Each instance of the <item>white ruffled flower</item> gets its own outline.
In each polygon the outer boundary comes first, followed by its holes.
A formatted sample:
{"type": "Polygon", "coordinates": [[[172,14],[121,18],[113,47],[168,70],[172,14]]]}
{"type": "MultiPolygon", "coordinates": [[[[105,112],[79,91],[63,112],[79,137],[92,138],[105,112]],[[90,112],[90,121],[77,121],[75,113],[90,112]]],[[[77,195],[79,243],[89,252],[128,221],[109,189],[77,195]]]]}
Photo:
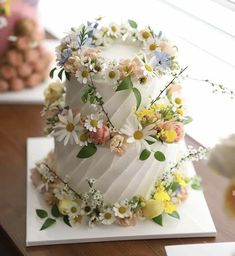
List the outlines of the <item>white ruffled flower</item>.
{"type": "Polygon", "coordinates": [[[122,218],[126,218],[131,216],[132,215],[130,207],[126,202],[127,201],[122,201],[120,202],[115,204],[113,208],[114,213],[116,217],[122,218]]]}
{"type": "Polygon", "coordinates": [[[79,129],[80,116],[81,114],[79,113],[74,117],[71,109],[69,109],[66,115],[62,115],[60,114],[58,115],[59,121],[59,122],[55,127],[56,132],[53,133],[53,136],[57,138],[56,139],[57,141],[61,141],[64,140],[64,145],[67,145],[70,140],[71,145],[72,144],[75,142],[77,145],[79,142],[77,132],[79,129]]]}
{"type": "Polygon", "coordinates": [[[113,210],[110,208],[108,208],[103,211],[105,212],[100,213],[99,218],[102,224],[107,225],[108,225],[112,224],[115,220],[115,216],[113,210]]]}
{"type": "Polygon", "coordinates": [[[90,114],[92,115],[88,115],[86,120],[85,121],[84,127],[91,132],[96,132],[97,130],[97,128],[101,128],[103,125],[103,121],[104,120],[100,119],[99,115],[95,114],[90,114]]]}
{"type": "Polygon", "coordinates": [[[85,84],[87,84],[89,77],[89,71],[87,67],[84,67],[82,68],[76,72],[75,77],[77,77],[77,79],[80,83],[85,84]]]}
{"type": "Polygon", "coordinates": [[[131,123],[131,120],[129,120],[127,124],[126,123],[120,131],[124,134],[128,136],[127,143],[136,143],[137,149],[139,151],[143,148],[150,150],[150,147],[147,141],[155,142],[157,140],[150,135],[156,135],[156,131],[154,130],[153,129],[155,125],[153,124],[147,126],[143,128],[142,127],[140,123],[138,122],[137,118],[133,118],[131,123]]]}

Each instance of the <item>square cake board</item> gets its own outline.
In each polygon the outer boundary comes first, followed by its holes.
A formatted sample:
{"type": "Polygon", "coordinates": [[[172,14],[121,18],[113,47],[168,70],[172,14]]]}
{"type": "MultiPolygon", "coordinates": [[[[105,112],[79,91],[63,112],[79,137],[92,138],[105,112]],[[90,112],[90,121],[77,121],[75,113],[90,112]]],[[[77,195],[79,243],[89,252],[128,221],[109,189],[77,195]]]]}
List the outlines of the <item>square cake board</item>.
{"type": "MultiPolygon", "coordinates": [[[[178,211],[180,215],[180,220],[167,216],[163,216],[163,227],[162,227],[150,220],[139,221],[136,226],[124,227],[116,225],[99,226],[92,228],[88,227],[85,223],[72,228],[64,224],[61,218],[57,219],[56,224],[45,230],[39,231],[44,221],[37,216],[36,215],[35,209],[44,209],[50,212],[49,208],[44,201],[41,194],[36,190],[31,181],[30,177],[31,173],[31,169],[35,166],[35,162],[44,158],[47,154],[54,146],[54,142],[52,138],[29,138],[27,141],[27,197],[26,230],[26,246],[30,246],[56,244],[79,243],[90,242],[126,240],[172,238],[195,237],[214,237],[216,234],[216,230],[202,191],[190,190],[188,199],[179,207],[178,211]]],[[[188,170],[191,175],[195,175],[195,171],[192,164],[189,164],[188,170]]]]}

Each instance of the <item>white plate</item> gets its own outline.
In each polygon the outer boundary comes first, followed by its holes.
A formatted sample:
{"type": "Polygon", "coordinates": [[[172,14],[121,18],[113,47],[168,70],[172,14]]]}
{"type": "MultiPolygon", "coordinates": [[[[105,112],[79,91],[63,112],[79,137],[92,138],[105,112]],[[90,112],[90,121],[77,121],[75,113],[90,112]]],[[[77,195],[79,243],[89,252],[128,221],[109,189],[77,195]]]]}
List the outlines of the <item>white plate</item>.
{"type": "MultiPolygon", "coordinates": [[[[27,142],[27,198],[26,245],[30,246],[52,244],[79,243],[86,242],[111,241],[120,240],[154,239],[167,238],[196,237],[214,237],[216,234],[216,230],[203,194],[202,191],[198,191],[190,190],[190,197],[180,206],[179,213],[182,219],[178,220],[168,216],[164,216],[164,226],[162,227],[149,220],[139,222],[135,227],[107,226],[101,226],[93,228],[90,228],[84,224],[77,227],[71,228],[67,226],[59,219],[55,225],[45,230],[39,231],[43,221],[36,216],[35,209],[40,208],[45,209],[49,209],[43,200],[41,195],[33,186],[30,179],[30,171],[34,166],[36,161],[43,159],[54,146],[53,138],[29,138],[27,142]]],[[[188,168],[190,173],[194,175],[195,171],[191,163],[188,168]]]]}
{"type": "MultiPolygon", "coordinates": [[[[24,89],[20,91],[14,92],[15,91],[10,91],[2,93],[0,93],[0,104],[43,104],[44,100],[44,96],[43,93],[45,89],[50,81],[49,77],[48,79],[39,85],[34,88],[30,89],[24,89]]],[[[51,51],[52,56],[55,56],[55,47],[60,43],[56,40],[45,40],[44,44],[47,49],[51,51]]],[[[51,67],[55,67],[55,61],[52,61],[51,67]]]]}
{"type": "Polygon", "coordinates": [[[168,256],[189,256],[187,255],[194,256],[234,256],[235,254],[235,242],[231,242],[227,243],[212,243],[194,244],[182,245],[166,246],[165,248],[167,255],[168,256]]]}

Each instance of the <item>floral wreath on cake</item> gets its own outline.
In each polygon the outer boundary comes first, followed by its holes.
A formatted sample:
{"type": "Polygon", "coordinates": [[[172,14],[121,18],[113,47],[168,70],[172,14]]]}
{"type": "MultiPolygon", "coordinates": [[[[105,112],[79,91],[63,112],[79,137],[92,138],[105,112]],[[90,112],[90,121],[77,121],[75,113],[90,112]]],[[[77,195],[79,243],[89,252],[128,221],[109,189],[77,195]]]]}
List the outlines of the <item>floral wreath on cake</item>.
{"type": "MultiPolygon", "coordinates": [[[[64,85],[59,82],[51,83],[45,91],[45,104],[42,114],[46,116],[47,122],[45,133],[55,137],[57,141],[63,142],[65,146],[69,143],[78,145],[78,158],[88,158],[95,154],[98,147],[109,147],[114,154],[121,155],[125,154],[129,144],[135,143],[139,149],[139,161],[146,161],[152,153],[157,161],[165,161],[167,157],[160,151],[152,151],[152,145],[157,142],[166,143],[176,143],[184,137],[184,125],[190,122],[191,118],[185,114],[183,103],[179,93],[180,89],[178,79],[185,70],[180,68],[177,59],[177,47],[173,45],[163,36],[162,32],[155,33],[151,27],[140,29],[135,21],[129,19],[127,24],[118,25],[112,22],[109,26],[100,26],[99,20],[81,26],[77,29],[72,28],[70,32],[61,40],[61,44],[56,48],[58,65],[49,73],[52,79],[57,72],[59,79],[77,79],[84,87],[81,99],[84,104],[90,104],[94,109],[94,114],[85,115],[66,106],[64,97],[65,91],[64,85]],[[131,125],[125,125],[119,129],[114,126],[104,106],[104,102],[95,82],[102,80],[109,81],[115,93],[122,91],[134,95],[136,102],[133,112],[133,121],[131,125]],[[102,48],[118,40],[130,44],[137,44],[142,50],[132,59],[126,59],[118,61],[109,61],[102,56],[102,48]],[[143,106],[140,90],[149,85],[145,83],[155,77],[160,77],[167,75],[172,78],[148,106],[143,106]]],[[[179,219],[177,207],[187,196],[187,190],[189,186],[196,189],[200,189],[200,177],[186,177],[181,171],[185,162],[199,160],[205,157],[207,150],[201,147],[198,149],[188,148],[188,152],[180,158],[177,163],[172,163],[172,167],[168,170],[164,170],[164,174],[158,179],[149,200],[138,196],[112,204],[105,202],[102,193],[94,187],[95,179],[91,178],[87,179],[88,188],[86,193],[80,194],[73,190],[69,185],[69,178],[63,181],[53,169],[54,157],[51,152],[44,160],[37,163],[32,173],[33,184],[40,190],[47,203],[52,206],[51,211],[52,218],[44,209],[37,209],[36,213],[40,218],[45,219],[41,229],[45,229],[55,223],[57,218],[62,217],[65,223],[69,226],[80,223],[86,218],[90,227],[99,224],[108,225],[114,223],[126,226],[134,225],[138,219],[148,218],[161,225],[164,213],[179,219]]]]}

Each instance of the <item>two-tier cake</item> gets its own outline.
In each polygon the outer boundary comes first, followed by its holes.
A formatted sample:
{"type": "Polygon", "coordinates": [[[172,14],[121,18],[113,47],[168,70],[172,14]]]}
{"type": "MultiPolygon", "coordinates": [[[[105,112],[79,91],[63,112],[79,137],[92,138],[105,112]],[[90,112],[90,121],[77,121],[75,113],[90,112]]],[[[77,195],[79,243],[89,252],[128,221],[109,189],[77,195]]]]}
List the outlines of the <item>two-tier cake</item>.
{"type": "Polygon", "coordinates": [[[47,119],[47,125],[44,131],[55,138],[55,148],[44,160],[39,162],[33,171],[32,178],[34,185],[40,189],[46,201],[62,214],[68,218],[70,224],[79,223],[87,219],[90,225],[102,223],[107,224],[117,223],[121,225],[133,225],[139,217],[149,218],[160,224],[163,214],[168,214],[174,217],[178,217],[177,206],[186,197],[189,180],[181,171],[182,163],[192,157],[199,158],[204,154],[203,150],[192,150],[188,153],[185,149],[183,140],[184,134],[184,125],[191,120],[184,113],[184,109],[180,93],[179,76],[186,69],[181,69],[177,60],[177,48],[170,43],[160,32],[156,33],[149,26],[139,29],[135,21],[129,20],[127,24],[118,25],[115,22],[103,27],[99,22],[89,22],[85,25],[81,25],[78,29],[73,28],[62,40],[60,45],[56,48],[58,66],[50,72],[52,77],[57,73],[58,77],[66,80],[63,84],[59,82],[51,83],[45,93],[45,106],[43,112],[47,119]]]}

